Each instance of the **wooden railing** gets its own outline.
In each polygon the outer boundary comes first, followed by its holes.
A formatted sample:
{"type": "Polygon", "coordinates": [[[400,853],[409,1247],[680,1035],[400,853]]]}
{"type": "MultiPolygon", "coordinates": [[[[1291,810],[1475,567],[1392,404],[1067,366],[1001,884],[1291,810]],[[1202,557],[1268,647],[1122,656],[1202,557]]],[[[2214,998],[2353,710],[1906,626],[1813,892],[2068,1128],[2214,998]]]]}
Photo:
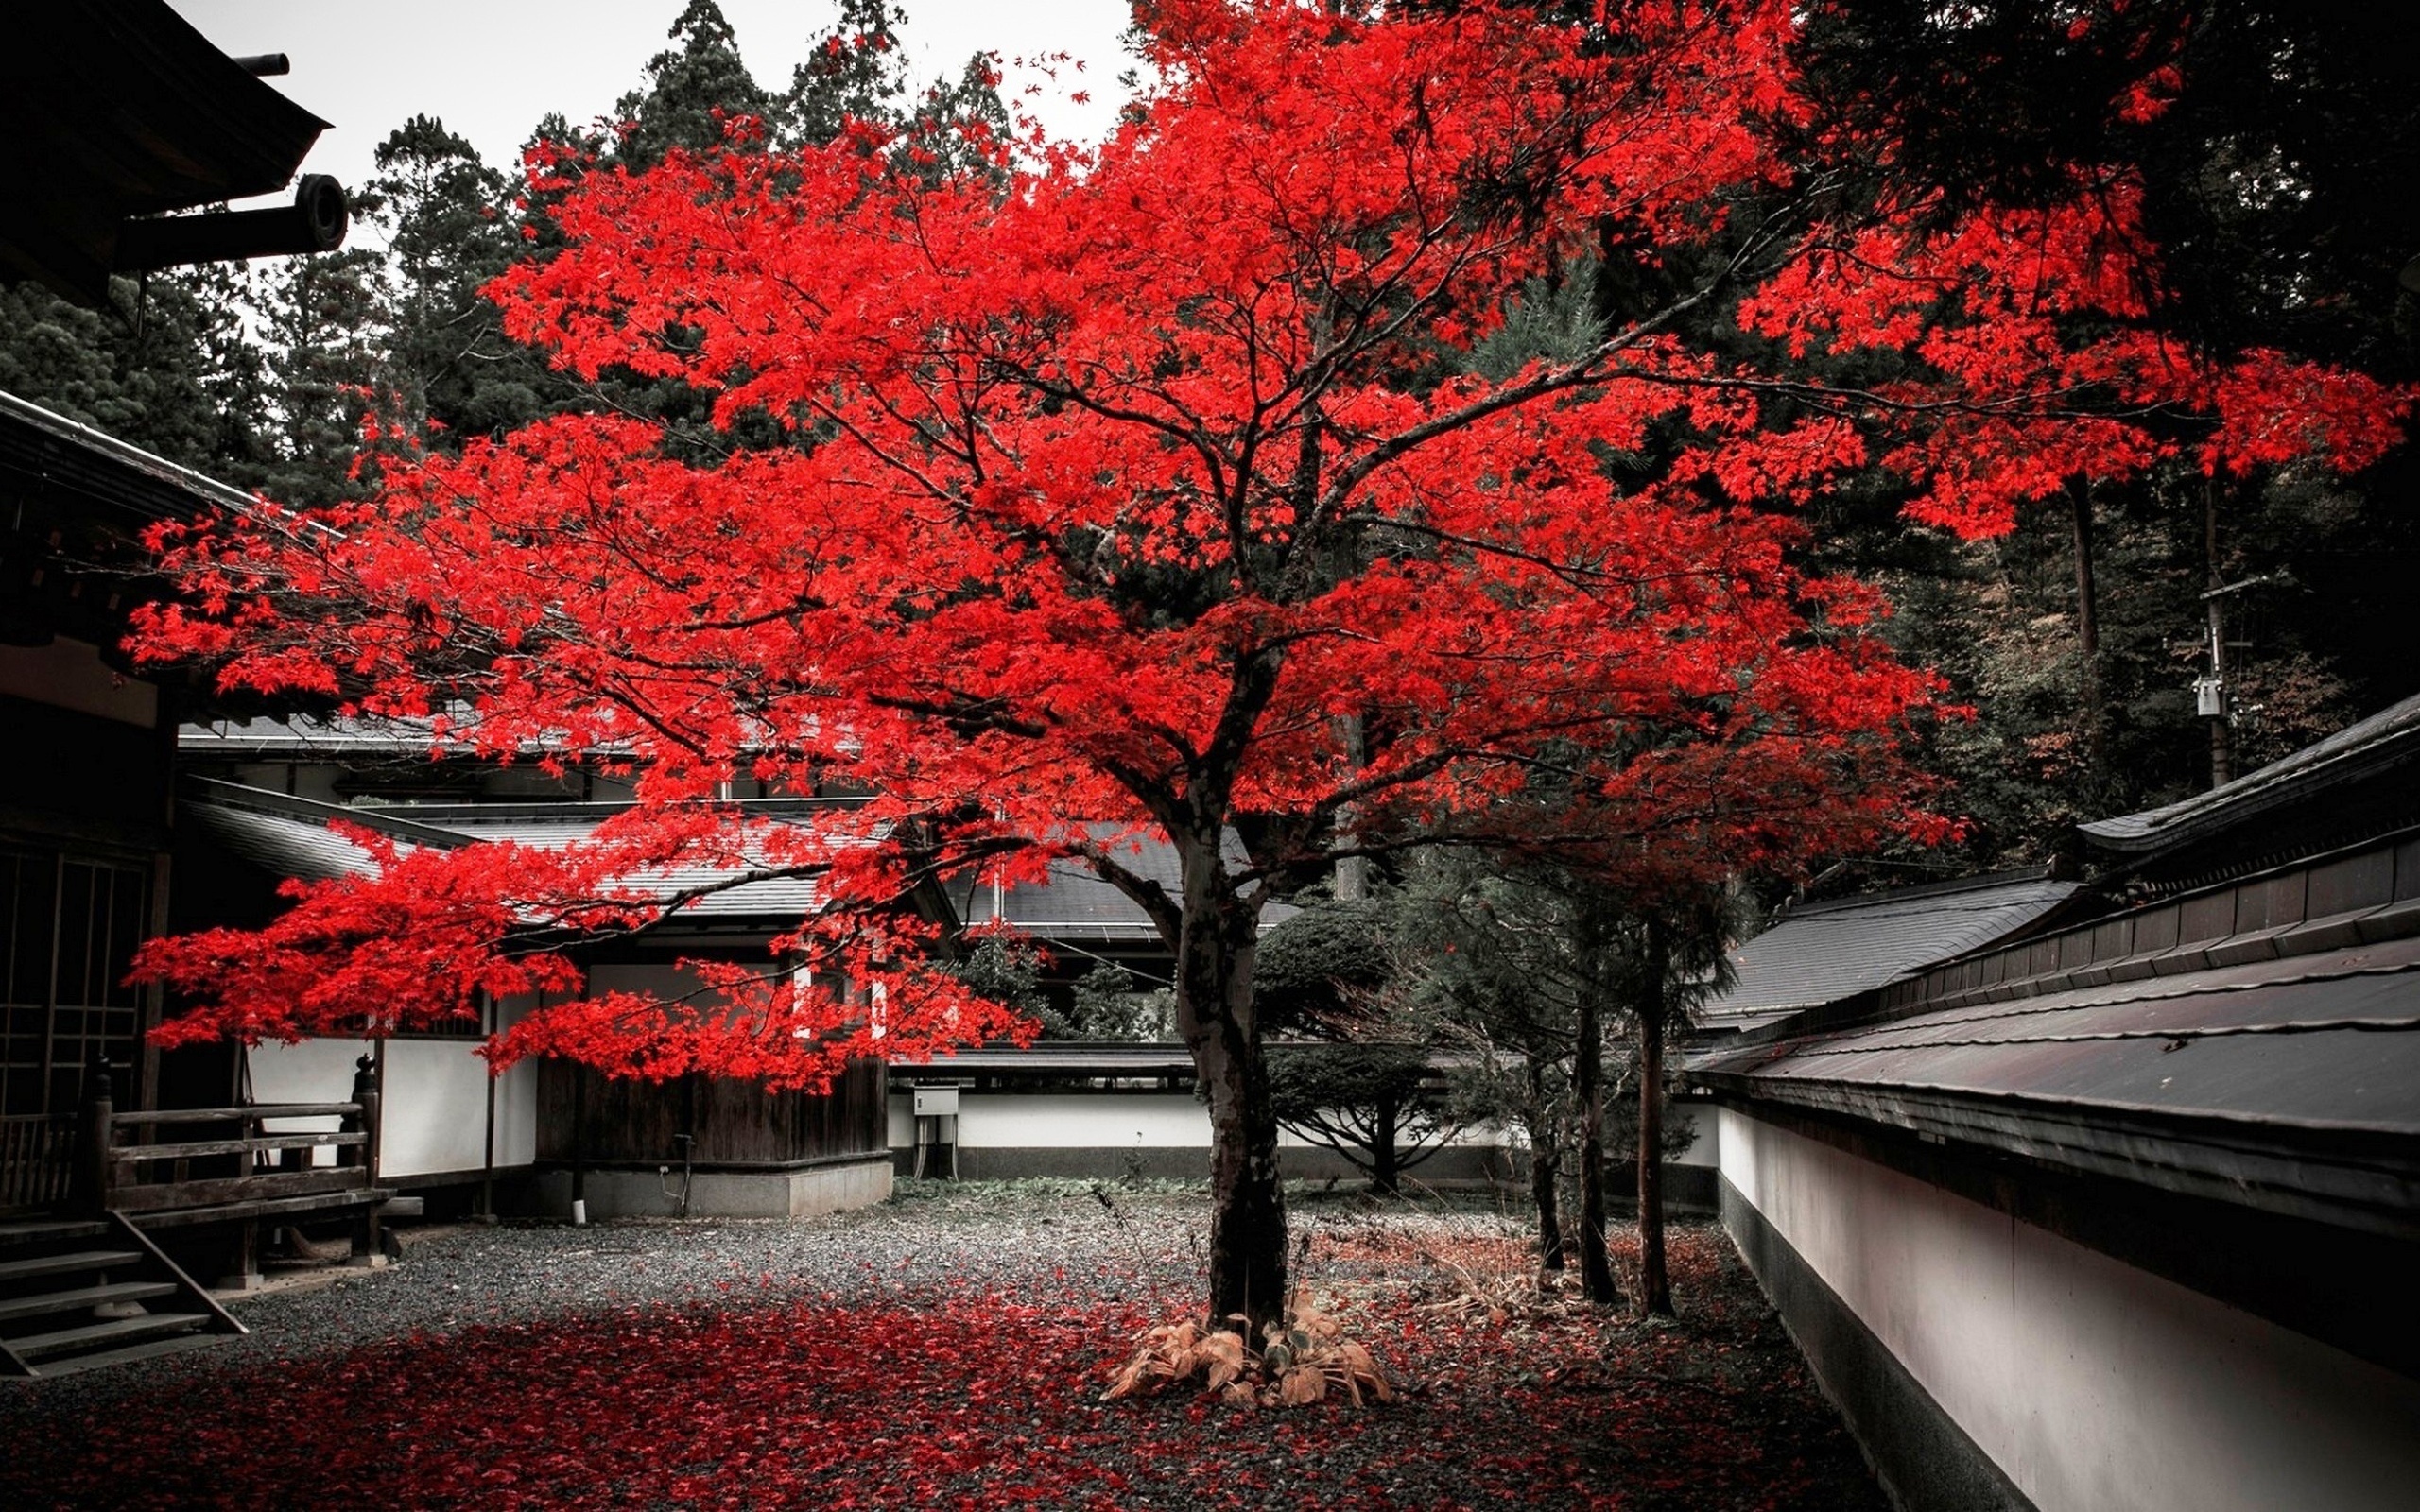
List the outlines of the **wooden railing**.
{"type": "Polygon", "coordinates": [[[73,1118],[41,1115],[0,1117],[0,1212],[46,1209],[65,1201],[70,1194],[76,1166],[77,1125],[73,1118]]]}
{"type": "Polygon", "coordinates": [[[235,1108],[114,1114],[104,1208],[126,1212],[188,1208],[368,1187],[372,1183],[364,1154],[370,1137],[362,1126],[362,1104],[257,1105],[235,1108]],[[212,1125],[237,1129],[234,1135],[152,1143],[131,1143],[130,1131],[176,1125],[212,1125]],[[341,1118],[340,1127],[332,1131],[268,1131],[268,1123],[331,1115],[341,1118]],[[332,1165],[317,1165],[310,1157],[318,1148],[334,1146],[337,1159],[332,1165]],[[217,1175],[197,1174],[196,1166],[219,1166],[217,1175]]]}
{"type": "Polygon", "coordinates": [[[78,1131],[74,1205],[87,1212],[117,1211],[132,1214],[220,1207],[373,1189],[377,1175],[379,1096],[365,1056],[350,1102],[307,1104],[260,1104],[223,1108],[114,1112],[107,1075],[92,1076],[78,1131]],[[270,1129],[270,1123],[336,1117],[336,1129],[306,1130],[270,1129]],[[316,1152],[333,1148],[333,1164],[315,1164],[316,1152]],[[198,1138],[162,1139],[164,1132],[196,1130],[198,1138]]]}

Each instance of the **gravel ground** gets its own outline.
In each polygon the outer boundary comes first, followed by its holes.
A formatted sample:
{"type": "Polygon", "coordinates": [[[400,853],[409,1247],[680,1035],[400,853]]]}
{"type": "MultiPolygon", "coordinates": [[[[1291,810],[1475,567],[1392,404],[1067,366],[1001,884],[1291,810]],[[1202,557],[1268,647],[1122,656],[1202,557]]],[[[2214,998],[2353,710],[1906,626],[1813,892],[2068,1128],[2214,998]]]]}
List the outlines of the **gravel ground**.
{"type": "MultiPolygon", "coordinates": [[[[1391,1406],[1272,1412],[1229,1408],[1190,1392],[1101,1406],[1098,1388],[1140,1325],[1183,1316],[1198,1305],[1208,1211],[1197,1194],[1117,1190],[1107,1203],[1082,1184],[908,1185],[890,1204],[824,1220],[468,1227],[414,1234],[400,1263],[234,1301],[251,1334],[217,1348],[0,1390],[0,1439],[25,1448],[26,1504],[186,1504],[199,1484],[239,1504],[308,1502],[328,1465],[278,1468],[276,1439],[175,1442],[184,1402],[239,1403],[280,1424],[447,1389],[448,1374],[474,1359],[485,1378],[459,1389],[549,1403],[528,1437],[611,1438],[610,1428],[564,1429],[564,1401],[621,1412],[620,1383],[638,1400],[658,1337],[692,1351],[683,1377],[791,1349],[800,1334],[890,1330],[870,1385],[834,1374],[819,1410],[899,1379],[915,1453],[837,1460],[893,1408],[824,1423],[812,1454],[766,1426],[695,1428],[688,1467],[521,1492],[527,1441],[439,1442],[402,1406],[384,1452],[434,1468],[412,1485],[381,1486],[386,1505],[967,1505],[1604,1506],[1877,1508],[1881,1503],[1845,1435],[1720,1234],[1701,1226],[1675,1229],[1680,1325],[1645,1325],[1563,1305],[1491,1317],[1489,1297],[1513,1296],[1524,1265],[1520,1225],[1493,1213],[1305,1196],[1295,1206],[1310,1282],[1398,1374],[1405,1397],[1391,1406]],[[99,1494],[76,1468],[80,1435],[97,1422],[177,1463],[141,1495],[99,1494]],[[986,1386],[1002,1317],[1031,1346],[986,1386]],[[570,1399],[556,1398],[566,1357],[600,1373],[570,1399]]],[[[684,1419],[719,1413],[735,1395],[729,1382],[647,1410],[684,1419]]],[[[799,1358],[792,1379],[864,1366],[799,1358]]],[[[795,1398],[765,1397],[784,1421],[795,1398]]],[[[739,1396],[774,1389],[752,1377],[739,1396]]]]}
{"type": "Polygon", "coordinates": [[[1198,1197],[1175,1189],[1115,1190],[1108,1208],[1084,1184],[1039,1183],[903,1183],[892,1202],[814,1221],[710,1219],[614,1221],[576,1228],[561,1224],[461,1225],[400,1230],[405,1259],[382,1269],[285,1269],[261,1293],[216,1295],[251,1333],[207,1349],[144,1362],[135,1370],[97,1370],[0,1393],[0,1426],[102,1411],[122,1395],[394,1339],[454,1332],[470,1327],[558,1319],[634,1306],[760,1305],[769,1291],[852,1304],[960,1291],[1060,1302],[1168,1298],[1171,1309],[1198,1290],[1208,1212],[1198,1197]]]}

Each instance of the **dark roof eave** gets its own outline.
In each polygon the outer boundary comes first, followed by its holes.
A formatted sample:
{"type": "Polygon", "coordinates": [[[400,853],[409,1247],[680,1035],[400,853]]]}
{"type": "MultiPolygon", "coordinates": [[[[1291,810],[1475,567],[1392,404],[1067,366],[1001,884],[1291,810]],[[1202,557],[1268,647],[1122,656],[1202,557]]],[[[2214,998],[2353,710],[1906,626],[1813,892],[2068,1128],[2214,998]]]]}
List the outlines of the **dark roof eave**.
{"type": "Polygon", "coordinates": [[[1002,1046],[972,1048],[951,1055],[938,1055],[927,1061],[891,1061],[889,1068],[893,1078],[957,1078],[978,1074],[993,1076],[1142,1076],[1195,1074],[1190,1054],[1182,1043],[1114,1041],[1045,1041],[1024,1049],[1002,1046]]]}
{"type": "Polygon", "coordinates": [[[11,17],[10,47],[0,58],[0,123],[11,145],[0,170],[0,275],[35,277],[60,293],[95,304],[104,300],[123,220],[273,192],[287,183],[326,125],[219,50],[163,0],[81,0],[80,4],[26,7],[11,17]]]}
{"type": "Polygon", "coordinates": [[[2159,1189],[2410,1239],[2420,1239],[2420,1140],[2402,1130],[2255,1116],[2227,1116],[2015,1095],[1962,1093],[1931,1088],[1772,1078],[1738,1070],[1691,1070],[1686,1082],[1752,1115],[1760,1108],[1899,1130],[1932,1143],[1960,1146],[2086,1174],[2137,1181],[2159,1189]]]}
{"type": "MultiPolygon", "coordinates": [[[[93,496],[149,521],[191,520],[215,507],[248,512],[258,508],[258,501],[244,491],[11,393],[0,389],[0,415],[24,429],[68,444],[82,454],[102,460],[109,486],[92,486],[93,496]],[[156,486],[147,498],[132,498],[124,483],[130,473],[156,486]]],[[[43,466],[27,440],[9,438],[6,451],[30,466],[43,466]]],[[[65,478],[59,480],[73,488],[79,479],[65,478]]],[[[43,477],[49,482],[52,469],[43,466],[43,477]]]]}
{"type": "Polygon", "coordinates": [[[2420,697],[2389,708],[2331,738],[2207,792],[2159,808],[2078,824],[2078,830],[2100,850],[2123,855],[2138,856],[2174,850],[2221,834],[2251,820],[2410,764],[2420,755],[2420,697]],[[2325,748],[2334,741],[2345,742],[2335,750],[2325,748]]]}
{"type": "Polygon", "coordinates": [[[468,836],[389,811],[372,808],[354,808],[189,774],[180,780],[183,795],[191,802],[253,812],[322,825],[334,819],[402,841],[434,849],[457,850],[471,842],[468,836]]]}

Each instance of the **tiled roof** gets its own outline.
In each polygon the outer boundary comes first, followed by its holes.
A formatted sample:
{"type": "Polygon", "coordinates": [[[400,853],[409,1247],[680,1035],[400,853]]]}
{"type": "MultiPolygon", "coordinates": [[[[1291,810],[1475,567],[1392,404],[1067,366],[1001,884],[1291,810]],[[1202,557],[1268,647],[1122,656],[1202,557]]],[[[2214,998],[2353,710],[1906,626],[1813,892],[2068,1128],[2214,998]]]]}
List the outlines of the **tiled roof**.
{"type": "Polygon", "coordinates": [[[182,753],[211,755],[332,755],[372,752],[425,756],[431,745],[431,728],[424,721],[320,720],[298,717],[287,719],[258,717],[181,725],[177,742],[182,753]]]}
{"type": "MultiPolygon", "coordinates": [[[[181,753],[216,759],[270,758],[334,760],[380,756],[419,762],[429,758],[433,749],[464,757],[473,753],[471,743],[452,735],[440,739],[433,720],[360,716],[324,719],[300,716],[288,718],[258,717],[183,724],[179,730],[178,743],[181,753]]],[[[552,748],[544,742],[523,742],[522,753],[535,758],[552,748]]],[[[456,716],[458,728],[468,716],[466,709],[456,716]]]]}
{"type": "Polygon", "coordinates": [[[193,800],[182,806],[181,816],[199,825],[227,850],[277,876],[320,882],[344,876],[367,876],[373,870],[370,854],[355,843],[337,835],[321,823],[215,801],[193,800]]]}
{"type": "MultiPolygon", "coordinates": [[[[249,512],[256,502],[246,492],[13,394],[0,390],[0,424],[11,423],[48,435],[133,472],[140,473],[173,490],[179,507],[155,511],[159,518],[185,518],[205,505],[249,512]]],[[[112,490],[118,503],[140,509],[146,502],[122,490],[112,490]]]]}
{"type": "MultiPolygon", "coordinates": [[[[961,919],[969,927],[999,919],[1040,938],[1069,938],[1157,940],[1157,931],[1140,906],[1078,859],[1052,862],[1046,880],[995,890],[971,873],[953,884],[950,897],[961,919]]],[[[1114,850],[1115,859],[1130,870],[1160,884],[1172,899],[1182,896],[1180,863],[1172,844],[1153,838],[1123,842],[1114,850]]],[[[1231,866],[1249,864],[1240,836],[1231,830],[1223,837],[1222,853],[1231,866]]],[[[1292,905],[1271,902],[1263,909],[1264,931],[1298,911],[1292,905]]],[[[1108,842],[1123,833],[1117,825],[1095,824],[1086,827],[1095,840],[1108,842]]]]}
{"type": "Polygon", "coordinates": [[[2031,870],[1840,900],[1799,907],[1730,954],[1735,985],[1704,1004],[1692,1015],[1702,1028],[1748,1029],[1771,1024],[1795,1012],[1867,992],[1951,958],[2008,938],[2046,919],[2080,888],[2031,870]]]}
{"type": "Polygon", "coordinates": [[[1936,1142],[1980,1143],[2034,1162],[2156,1183],[2196,1194],[2420,1238],[2420,902],[2356,900],[2342,911],[2281,926],[2251,918],[2215,936],[2179,940],[2174,904],[2064,932],[2008,954],[2003,976],[1969,987],[1963,968],[1948,969],[1925,985],[1946,998],[1901,1017],[1721,1050],[1689,1068],[1691,1080],[1750,1103],[1893,1125],[1936,1142]]]}
{"type": "MultiPolygon", "coordinates": [[[[617,808],[612,805],[562,804],[536,808],[512,805],[401,805],[367,809],[332,805],[225,782],[195,780],[182,811],[230,850],[278,875],[317,880],[371,873],[369,853],[327,828],[333,818],[391,834],[406,844],[446,848],[506,841],[541,849],[559,849],[585,841],[617,808]]],[[[680,912],[683,919],[782,920],[801,918],[821,904],[812,877],[779,877],[752,882],[698,899],[680,912]]],[[[693,865],[631,879],[630,885],[663,898],[738,875],[739,866],[693,865]]],[[[813,808],[801,804],[796,815],[777,816],[777,822],[804,823],[812,819],[813,808]]]]}
{"type": "Polygon", "coordinates": [[[2038,995],[1979,1003],[1722,1055],[1698,1070],[1745,1072],[1767,1083],[1870,1085],[2088,1106],[2107,1113],[2156,1112],[2420,1136],[2420,938],[2406,938],[2301,956],[2257,960],[2177,975],[2148,974],[2038,995]]]}

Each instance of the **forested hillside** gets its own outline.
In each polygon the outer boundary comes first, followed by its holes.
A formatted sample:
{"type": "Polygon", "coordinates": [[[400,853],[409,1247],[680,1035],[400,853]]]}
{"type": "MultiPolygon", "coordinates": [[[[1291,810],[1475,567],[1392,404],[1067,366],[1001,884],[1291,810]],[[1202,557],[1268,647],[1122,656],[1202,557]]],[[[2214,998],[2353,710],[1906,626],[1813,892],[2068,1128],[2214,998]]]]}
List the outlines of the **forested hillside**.
{"type": "MultiPolygon", "coordinates": [[[[2055,857],[2073,820],[2168,800],[2264,763],[2420,686],[2404,599],[2420,559],[2411,494],[2420,468],[2407,443],[2348,477],[2306,461],[2201,466],[2192,446],[2118,484],[2073,485],[1986,539],[1963,539],[1906,513],[1913,484],[1881,467],[1811,501],[1813,558],[1883,585],[1897,608],[1891,633],[1912,661],[1939,668],[1975,717],[1933,730],[1927,760],[1957,784],[1950,806],[1972,819],[1963,847],[1861,860],[1824,885],[1832,891],[2055,857]],[[2199,716],[2194,681],[2210,673],[2215,625],[2231,715],[2199,716]]],[[[2420,89],[2397,25],[2344,8],[2257,8],[2175,0],[2058,9],[2055,25],[2029,7],[1944,9],[1910,0],[1814,10],[1804,62],[1838,124],[1884,125],[1918,162],[1864,165],[2016,203],[2085,164],[2139,163],[2142,226],[2164,274],[2146,320],[2217,356],[2265,352],[2355,369],[2392,385],[2420,379],[2420,300],[2400,278],[2420,252],[2420,89]]],[[[109,308],[84,310],[31,286],[0,289],[0,387],[279,501],[313,505],[362,494],[395,459],[566,410],[608,409],[668,421],[676,448],[790,444],[776,426],[715,431],[702,394],[629,370],[577,381],[510,339],[481,288],[516,260],[551,255],[550,191],[513,164],[491,163],[432,115],[396,125],[357,202],[383,249],[185,270],[115,284],[109,308]]],[[[709,148],[741,117],[776,144],[838,139],[855,119],[882,124],[865,142],[938,176],[971,164],[1011,126],[982,59],[953,80],[908,79],[888,0],[849,0],[778,92],[758,86],[713,0],[690,0],[610,126],[540,120],[530,138],[550,176],[644,168],[672,150],[709,148]]],[[[1604,303],[1639,292],[1596,287],[1579,268],[1551,296],[1604,303]]]]}

